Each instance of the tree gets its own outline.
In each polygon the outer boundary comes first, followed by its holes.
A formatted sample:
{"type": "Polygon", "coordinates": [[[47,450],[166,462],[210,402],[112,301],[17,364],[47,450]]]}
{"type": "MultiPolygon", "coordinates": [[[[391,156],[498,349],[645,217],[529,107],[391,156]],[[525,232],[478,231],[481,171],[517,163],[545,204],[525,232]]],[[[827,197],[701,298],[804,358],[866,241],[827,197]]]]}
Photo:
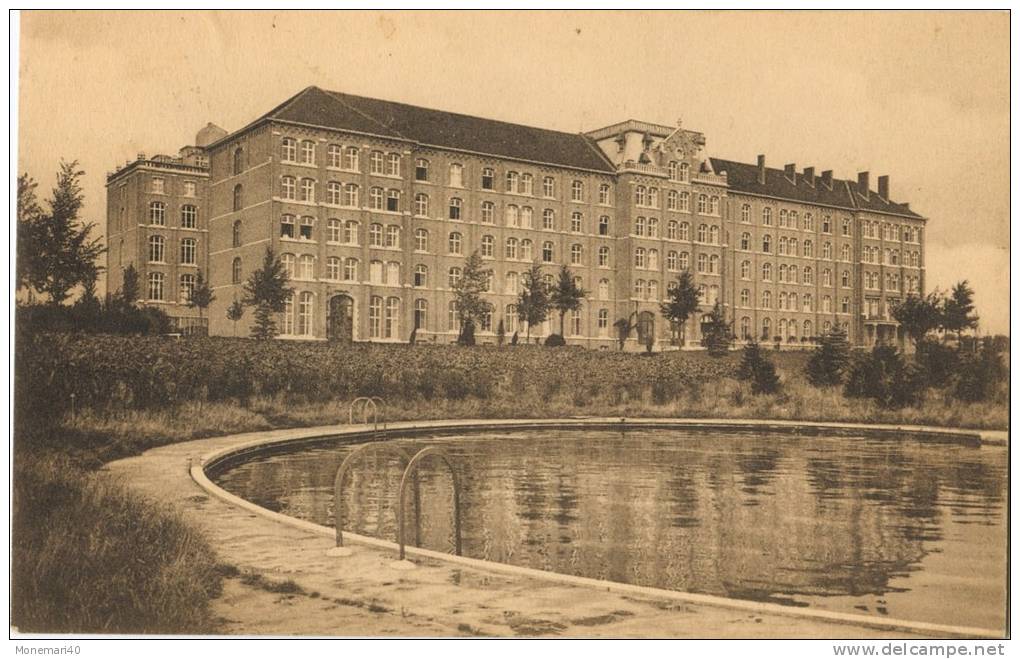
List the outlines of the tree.
{"type": "Polygon", "coordinates": [[[520,321],[526,323],[526,343],[530,344],[530,329],[546,320],[550,306],[548,286],[542,277],[541,268],[537,263],[533,263],[529,270],[524,273],[522,279],[522,288],[517,301],[517,314],[520,321]]]}
{"type": "Polygon", "coordinates": [[[133,307],[141,296],[138,272],[132,264],[128,264],[122,271],[122,285],[120,290],[116,297],[120,299],[116,300],[125,308],[133,307]]]}
{"type": "Polygon", "coordinates": [[[943,303],[942,325],[943,329],[957,334],[958,343],[962,342],[962,331],[977,327],[979,317],[974,313],[973,292],[967,280],[963,280],[954,285],[948,298],[943,303]]]}
{"type": "Polygon", "coordinates": [[[621,351],[624,350],[625,344],[631,333],[636,327],[636,321],[637,313],[633,312],[628,318],[619,318],[614,323],[614,327],[617,331],[618,346],[621,351]]]}
{"type": "Polygon", "coordinates": [[[576,284],[570,271],[566,265],[562,265],[558,277],[556,285],[551,289],[549,298],[551,306],[559,312],[560,318],[560,337],[564,336],[565,313],[580,309],[587,292],[576,284]]]}
{"type": "Polygon", "coordinates": [[[97,279],[101,268],[96,261],[106,251],[98,238],[90,238],[94,223],[83,222],[79,217],[84,201],[80,179],[85,173],[78,168],[78,161],[61,162],[56,185],[48,202],[50,209],[48,213],[41,210],[35,200],[35,182],[25,175],[19,177],[18,222],[22,240],[19,245],[18,283],[29,286],[47,295],[53,304],[61,304],[68,298],[75,287],[97,279]]]}
{"type": "Polygon", "coordinates": [[[702,325],[702,341],[707,348],[710,355],[715,356],[725,356],[728,352],[733,340],[731,324],[727,322],[720,302],[718,300],[702,325]]]}
{"type": "Polygon", "coordinates": [[[742,356],[742,360],[738,370],[739,378],[750,380],[753,394],[770,394],[778,391],[780,382],[774,366],[761,349],[759,343],[752,338],[745,345],[742,356]]]}
{"type": "Polygon", "coordinates": [[[293,293],[293,289],[287,287],[288,277],[281,262],[274,254],[271,248],[267,248],[262,267],[252,272],[244,287],[244,304],[255,307],[255,321],[252,331],[253,338],[264,340],[274,338],[277,333],[276,324],[272,314],[281,312],[285,309],[286,303],[293,293]]]}
{"type": "Polygon", "coordinates": [[[943,325],[943,307],[944,301],[942,295],[937,292],[933,292],[923,297],[911,293],[899,304],[892,309],[892,314],[906,333],[911,337],[915,344],[919,342],[932,330],[943,325]]]}
{"type": "Polygon", "coordinates": [[[240,300],[235,299],[231,305],[227,308],[226,315],[228,319],[233,322],[234,336],[236,336],[237,331],[236,327],[237,323],[244,316],[244,306],[240,300]]]}
{"type": "Polygon", "coordinates": [[[843,377],[849,365],[850,349],[846,333],[838,326],[825,333],[820,338],[820,344],[812,353],[807,363],[806,369],[808,379],[814,386],[834,386],[842,383],[843,377]]]}
{"type": "Polygon", "coordinates": [[[43,212],[37,201],[36,193],[37,183],[26,174],[21,174],[18,178],[17,203],[17,262],[16,266],[17,288],[21,289],[30,285],[31,275],[35,266],[34,262],[38,253],[37,234],[43,212]]]}
{"type": "Polygon", "coordinates": [[[483,269],[484,264],[477,250],[467,258],[461,278],[457,281],[453,288],[455,305],[461,324],[461,331],[457,342],[463,345],[474,345],[474,328],[483,314],[488,310],[489,304],[482,298],[482,294],[488,290],[488,281],[489,273],[483,269]]]}
{"type": "Polygon", "coordinates": [[[505,342],[506,338],[504,322],[502,318],[499,321],[496,334],[497,338],[497,346],[503,346],[505,342]]]}
{"type": "Polygon", "coordinates": [[[199,312],[199,318],[202,319],[204,310],[215,300],[215,296],[211,288],[203,275],[200,269],[197,274],[195,283],[188,300],[187,306],[190,308],[197,308],[199,312]]]}
{"type": "Polygon", "coordinates": [[[685,336],[685,326],[687,321],[698,308],[700,303],[700,292],[694,284],[694,278],[688,270],[684,270],[679,275],[676,287],[669,291],[668,300],[660,305],[660,312],[667,320],[677,325],[679,331],[680,345],[684,346],[685,336]]]}

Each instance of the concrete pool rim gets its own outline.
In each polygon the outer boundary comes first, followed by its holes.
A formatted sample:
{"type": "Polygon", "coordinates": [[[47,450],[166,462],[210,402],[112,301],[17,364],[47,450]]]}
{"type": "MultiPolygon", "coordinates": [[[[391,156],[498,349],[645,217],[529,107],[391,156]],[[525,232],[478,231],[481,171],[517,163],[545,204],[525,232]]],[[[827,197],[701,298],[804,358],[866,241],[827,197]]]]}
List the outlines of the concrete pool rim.
{"type": "MultiPolygon", "coordinates": [[[[270,431],[255,440],[249,439],[254,433],[239,435],[238,442],[210,452],[188,465],[191,478],[211,495],[243,510],[322,537],[334,539],[335,529],[269,510],[228,492],[211,481],[206,472],[229,461],[246,459],[275,449],[325,441],[346,440],[352,443],[427,434],[505,430],[576,429],[687,429],[783,432],[810,435],[828,434],[909,435],[928,441],[972,445],[1003,445],[1007,443],[1007,432],[951,429],[926,426],[717,419],[690,419],[606,417],[577,417],[557,419],[487,419],[391,422],[374,430],[371,425],[340,425],[270,431]]],[[[595,579],[477,559],[408,546],[407,555],[504,575],[537,579],[637,596],[744,611],[759,611],[783,616],[883,629],[953,637],[1002,638],[1005,632],[1001,630],[904,620],[797,607],[693,593],[595,579]]],[[[397,553],[397,543],[344,531],[344,538],[351,543],[397,553]]]]}

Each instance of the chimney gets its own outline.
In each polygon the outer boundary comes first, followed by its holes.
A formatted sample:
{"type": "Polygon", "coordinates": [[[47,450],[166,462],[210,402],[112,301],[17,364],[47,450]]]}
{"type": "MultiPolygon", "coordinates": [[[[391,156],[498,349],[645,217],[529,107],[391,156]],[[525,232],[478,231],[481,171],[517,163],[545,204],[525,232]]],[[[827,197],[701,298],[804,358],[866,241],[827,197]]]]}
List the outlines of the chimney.
{"type": "Polygon", "coordinates": [[[766,180],[765,157],[764,153],[757,156],[758,182],[760,185],[764,185],[766,180]]]}
{"type": "Polygon", "coordinates": [[[881,198],[886,201],[889,201],[889,178],[888,174],[883,176],[879,176],[877,180],[878,188],[878,193],[881,198]]]}
{"type": "Polygon", "coordinates": [[[796,167],[794,163],[789,163],[784,166],[784,171],[786,178],[795,184],[796,182],[796,167]]]}
{"type": "Polygon", "coordinates": [[[862,195],[865,199],[869,199],[870,194],[869,181],[869,172],[859,172],[858,177],[858,193],[862,195]]]}
{"type": "Polygon", "coordinates": [[[803,174],[803,177],[810,186],[814,188],[815,182],[815,167],[805,167],[803,174]]]}
{"type": "Polygon", "coordinates": [[[832,170],[826,170],[821,173],[821,179],[824,186],[830,190],[832,190],[832,170]]]}
{"type": "Polygon", "coordinates": [[[137,155],[137,160],[145,160],[146,158],[144,152],[139,152],[137,155]]]}

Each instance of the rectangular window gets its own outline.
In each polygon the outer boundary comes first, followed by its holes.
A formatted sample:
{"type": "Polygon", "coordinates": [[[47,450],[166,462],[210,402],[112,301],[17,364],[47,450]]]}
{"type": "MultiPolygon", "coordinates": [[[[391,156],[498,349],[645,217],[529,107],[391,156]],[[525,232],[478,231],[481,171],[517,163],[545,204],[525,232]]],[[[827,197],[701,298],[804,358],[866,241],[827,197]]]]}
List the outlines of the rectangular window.
{"type": "Polygon", "coordinates": [[[195,197],[197,192],[196,182],[191,181],[184,181],[184,195],[190,197],[195,197]]]}
{"type": "Polygon", "coordinates": [[[153,178],[151,181],[151,192],[154,194],[165,194],[165,180],[162,178],[153,178]]]}

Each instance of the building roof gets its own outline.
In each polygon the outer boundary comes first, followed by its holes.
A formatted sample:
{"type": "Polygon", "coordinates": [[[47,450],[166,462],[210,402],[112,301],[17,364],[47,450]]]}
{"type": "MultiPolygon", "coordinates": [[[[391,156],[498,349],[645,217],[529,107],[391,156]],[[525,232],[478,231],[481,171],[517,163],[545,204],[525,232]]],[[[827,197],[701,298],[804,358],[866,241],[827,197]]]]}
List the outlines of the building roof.
{"type": "Polygon", "coordinates": [[[765,184],[759,182],[757,165],[715,158],[710,158],[716,172],[726,171],[729,188],[733,191],[787,199],[798,202],[844,208],[851,210],[868,210],[919,219],[924,219],[905,205],[885,200],[872,190],[867,199],[857,193],[857,182],[832,178],[831,189],[822,183],[821,176],[815,174],[813,186],[801,172],[796,172],[792,181],[788,178],[785,169],[765,168],[765,184]]]}
{"type": "Polygon", "coordinates": [[[616,171],[591,139],[584,135],[527,126],[325,90],[313,86],[305,89],[261,117],[252,124],[271,119],[377,135],[421,144],[513,159],[611,173],[616,171]]]}

